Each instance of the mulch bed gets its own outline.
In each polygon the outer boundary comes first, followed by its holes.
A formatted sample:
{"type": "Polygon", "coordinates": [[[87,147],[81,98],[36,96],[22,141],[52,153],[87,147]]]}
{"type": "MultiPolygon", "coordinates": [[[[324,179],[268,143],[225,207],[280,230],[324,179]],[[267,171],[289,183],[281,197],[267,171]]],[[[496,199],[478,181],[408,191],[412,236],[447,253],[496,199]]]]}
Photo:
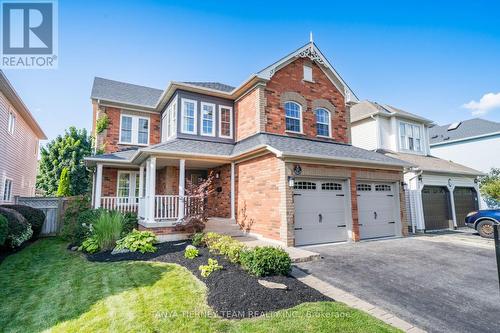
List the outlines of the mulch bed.
{"type": "Polygon", "coordinates": [[[222,256],[210,254],[207,248],[199,247],[199,257],[191,260],[184,258],[184,248],[191,243],[187,241],[159,243],[157,253],[143,254],[139,252],[118,254],[113,255],[109,252],[103,252],[87,256],[89,261],[104,262],[113,262],[129,260],[138,260],[155,261],[169,263],[175,263],[185,267],[206,284],[208,291],[208,303],[220,317],[235,319],[258,316],[269,312],[293,307],[305,302],[332,301],[330,298],[313,289],[290,276],[271,276],[260,278],[250,275],[239,266],[230,262],[222,256]],[[223,269],[213,273],[207,278],[201,277],[198,267],[207,263],[209,257],[217,259],[223,269]],[[288,288],[287,290],[271,289],[264,287],[258,283],[259,279],[285,284],[288,288]]]}

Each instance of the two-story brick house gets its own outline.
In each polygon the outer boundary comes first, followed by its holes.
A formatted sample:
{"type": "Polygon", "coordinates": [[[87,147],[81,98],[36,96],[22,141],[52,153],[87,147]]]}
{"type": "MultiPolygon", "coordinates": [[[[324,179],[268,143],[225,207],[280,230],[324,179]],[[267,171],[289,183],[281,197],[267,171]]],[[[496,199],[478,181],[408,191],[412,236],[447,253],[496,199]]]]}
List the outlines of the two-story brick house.
{"type": "Polygon", "coordinates": [[[185,195],[186,178],[194,182],[210,173],[215,175],[215,192],[208,199],[210,217],[228,218],[227,223],[236,222],[252,234],[290,246],[402,235],[406,230],[404,197],[402,193],[403,172],[408,163],[351,145],[349,107],[357,99],[349,87],[312,41],[254,75],[237,87],[211,82],[171,82],[164,91],[100,78],[95,79],[91,97],[93,105],[94,131],[105,153],[87,158],[87,165],[96,167],[93,195],[95,207],[138,211],[140,227],[150,229],[167,239],[186,237],[186,231],[183,227],[183,218],[192,198],[185,195]],[[106,113],[110,123],[104,132],[96,134],[96,123],[106,113]]]}
{"type": "Polygon", "coordinates": [[[366,149],[379,152],[391,157],[406,161],[414,166],[405,169],[404,178],[408,217],[409,223],[414,231],[428,231],[461,227],[465,227],[465,216],[470,212],[478,209],[480,198],[477,178],[481,172],[459,164],[430,155],[430,143],[429,130],[433,125],[433,121],[388,105],[383,105],[369,101],[360,101],[350,108],[352,127],[352,141],[353,145],[366,149]]]}
{"type": "Polygon", "coordinates": [[[35,185],[38,162],[38,157],[39,141],[46,138],[46,136],[33,116],[2,71],[0,71],[0,204],[5,203],[12,203],[14,200],[14,196],[33,196],[35,193],[35,185]]]}

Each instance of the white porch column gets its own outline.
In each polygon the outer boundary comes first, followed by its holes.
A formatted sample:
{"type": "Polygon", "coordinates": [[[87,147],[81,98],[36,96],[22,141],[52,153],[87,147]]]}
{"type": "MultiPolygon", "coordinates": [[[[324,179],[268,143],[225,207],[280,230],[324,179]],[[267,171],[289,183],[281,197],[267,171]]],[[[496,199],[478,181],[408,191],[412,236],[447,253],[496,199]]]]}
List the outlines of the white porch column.
{"type": "Polygon", "coordinates": [[[231,219],[235,219],[235,164],[233,161],[231,164],[231,173],[230,194],[231,214],[231,219]]]}
{"type": "Polygon", "coordinates": [[[150,222],[154,222],[155,218],[155,195],[156,173],[156,157],[150,157],[149,162],[148,169],[149,173],[148,176],[149,180],[147,186],[149,196],[147,201],[148,211],[148,218],[150,222]]]}
{"type": "Polygon", "coordinates": [[[185,201],[185,197],[184,199],[185,193],[185,161],[186,160],[183,159],[179,160],[179,206],[178,219],[181,220],[184,218],[185,206],[184,208],[185,201]]]}
{"type": "Polygon", "coordinates": [[[95,195],[95,199],[94,206],[96,209],[101,207],[101,201],[102,185],[102,181],[103,165],[101,164],[97,164],[96,174],[95,195]]]}
{"type": "Polygon", "coordinates": [[[139,170],[139,198],[142,198],[144,195],[144,164],[141,164],[139,170]]]}
{"type": "Polygon", "coordinates": [[[455,206],[454,197],[454,191],[455,187],[454,185],[450,188],[449,186],[448,188],[450,196],[451,213],[452,215],[453,225],[456,229],[457,227],[457,223],[455,206]]]}

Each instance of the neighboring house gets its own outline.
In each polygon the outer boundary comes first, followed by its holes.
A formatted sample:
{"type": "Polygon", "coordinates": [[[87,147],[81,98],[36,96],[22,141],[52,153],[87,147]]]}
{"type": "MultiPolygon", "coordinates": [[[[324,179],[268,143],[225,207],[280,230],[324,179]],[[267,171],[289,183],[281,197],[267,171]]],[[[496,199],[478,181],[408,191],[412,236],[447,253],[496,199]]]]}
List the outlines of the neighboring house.
{"type": "Polygon", "coordinates": [[[46,136],[28,109],[14,89],[2,71],[0,71],[0,203],[9,203],[13,202],[15,196],[33,196],[35,193],[35,184],[37,171],[38,159],[39,140],[46,139],[46,136]]]}
{"type": "Polygon", "coordinates": [[[404,174],[408,217],[413,230],[425,231],[461,227],[465,226],[464,220],[467,213],[478,208],[479,194],[477,179],[482,173],[471,168],[449,161],[435,157],[430,154],[429,131],[433,125],[432,121],[388,105],[383,105],[369,101],[363,101],[351,106],[352,143],[356,146],[383,153],[387,156],[399,159],[410,163],[413,167],[407,167],[404,174]]]}
{"type": "Polygon", "coordinates": [[[485,173],[489,172],[492,167],[500,168],[500,123],[477,118],[442,126],[434,126],[429,129],[431,154],[444,159],[453,161],[481,171],[485,173]]]}
{"type": "Polygon", "coordinates": [[[401,235],[407,231],[404,197],[402,193],[403,172],[408,163],[385,155],[355,147],[350,144],[349,106],[358,99],[313,42],[311,42],[282,58],[235,87],[213,82],[170,82],[165,91],[96,77],[91,94],[93,106],[94,131],[99,145],[104,148],[104,154],[87,158],[87,166],[96,167],[93,198],[95,207],[138,211],[140,228],[152,230],[165,239],[185,238],[188,232],[182,222],[194,199],[185,195],[186,178],[196,183],[210,173],[215,175],[214,192],[208,196],[209,216],[227,219],[227,223],[237,223],[251,234],[290,246],[322,243],[401,235]],[[103,133],[96,133],[96,121],[105,114],[109,118],[109,126],[103,133]]]}

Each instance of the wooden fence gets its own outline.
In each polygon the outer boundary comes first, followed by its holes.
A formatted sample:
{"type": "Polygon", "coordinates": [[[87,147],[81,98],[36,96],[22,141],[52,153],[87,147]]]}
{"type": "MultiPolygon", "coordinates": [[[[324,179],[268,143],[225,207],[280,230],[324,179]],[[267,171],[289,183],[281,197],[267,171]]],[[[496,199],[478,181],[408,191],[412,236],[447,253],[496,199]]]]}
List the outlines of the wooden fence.
{"type": "Polygon", "coordinates": [[[57,234],[61,230],[63,223],[63,217],[67,207],[70,202],[74,201],[77,197],[60,198],[58,197],[23,197],[15,196],[15,204],[25,205],[42,210],[46,214],[46,219],[42,228],[41,235],[49,236],[57,234]]]}

